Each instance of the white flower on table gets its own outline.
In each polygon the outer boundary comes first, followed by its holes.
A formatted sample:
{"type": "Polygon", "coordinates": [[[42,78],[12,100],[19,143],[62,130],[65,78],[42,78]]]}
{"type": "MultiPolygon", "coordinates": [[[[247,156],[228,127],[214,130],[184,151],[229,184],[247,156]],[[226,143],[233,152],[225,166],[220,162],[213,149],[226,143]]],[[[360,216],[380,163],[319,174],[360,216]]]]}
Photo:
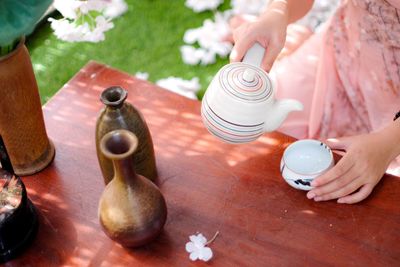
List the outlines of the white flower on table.
{"type": "Polygon", "coordinates": [[[191,241],[187,243],[186,244],[186,251],[190,253],[190,258],[193,262],[194,261],[198,259],[201,260],[206,261],[210,260],[213,256],[213,254],[212,250],[208,247],[206,247],[207,243],[207,239],[200,233],[196,235],[192,235],[189,237],[191,241]]]}

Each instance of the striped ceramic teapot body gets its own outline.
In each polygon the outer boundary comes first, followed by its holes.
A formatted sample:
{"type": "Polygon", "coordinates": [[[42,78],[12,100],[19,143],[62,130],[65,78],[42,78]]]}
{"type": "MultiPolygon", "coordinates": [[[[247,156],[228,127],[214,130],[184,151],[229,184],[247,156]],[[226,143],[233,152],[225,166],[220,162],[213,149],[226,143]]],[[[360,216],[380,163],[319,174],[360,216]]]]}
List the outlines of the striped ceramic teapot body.
{"type": "Polygon", "coordinates": [[[302,110],[303,107],[301,103],[295,100],[288,99],[282,100],[276,100],[274,96],[274,86],[268,74],[259,67],[264,53],[264,49],[256,43],[247,53],[243,61],[239,63],[232,63],[225,66],[221,69],[213,79],[204,96],[202,102],[201,113],[204,124],[210,133],[224,141],[230,143],[245,143],[253,141],[260,137],[263,133],[272,131],[278,128],[284,120],[289,112],[295,110],[302,110]]]}

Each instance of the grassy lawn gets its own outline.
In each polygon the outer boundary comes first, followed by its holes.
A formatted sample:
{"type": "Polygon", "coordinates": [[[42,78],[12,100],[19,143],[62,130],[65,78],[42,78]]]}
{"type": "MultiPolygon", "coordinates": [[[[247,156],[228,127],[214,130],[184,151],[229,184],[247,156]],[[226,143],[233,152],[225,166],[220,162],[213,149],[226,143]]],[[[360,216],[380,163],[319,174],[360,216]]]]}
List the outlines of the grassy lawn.
{"type": "MultiPolygon", "coordinates": [[[[137,71],[148,72],[150,76],[149,80],[153,82],[159,79],[174,76],[190,79],[196,76],[200,78],[202,89],[201,96],[212,78],[221,66],[227,63],[228,59],[218,60],[216,64],[205,66],[195,66],[185,65],[182,61],[179,48],[184,44],[182,39],[185,31],[190,28],[196,28],[202,25],[204,19],[213,17],[212,11],[198,14],[184,6],[184,0],[167,1],[163,0],[128,0],[129,10],[122,16],[114,20],[115,27],[107,32],[105,41],[98,43],[70,43],[58,40],[53,33],[48,22],[42,23],[28,39],[27,46],[30,52],[41,95],[43,104],[90,60],[95,60],[134,75],[137,71]]],[[[229,8],[229,0],[219,9],[221,10],[229,8]]]]}

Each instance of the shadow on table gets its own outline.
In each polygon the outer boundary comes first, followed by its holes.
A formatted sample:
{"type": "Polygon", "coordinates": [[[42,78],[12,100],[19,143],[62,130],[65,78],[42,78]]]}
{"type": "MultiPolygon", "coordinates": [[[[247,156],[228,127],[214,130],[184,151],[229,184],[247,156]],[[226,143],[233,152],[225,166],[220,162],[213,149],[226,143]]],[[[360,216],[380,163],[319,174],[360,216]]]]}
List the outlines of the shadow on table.
{"type": "Polygon", "coordinates": [[[164,230],[154,241],[147,245],[139,248],[124,248],[120,245],[114,242],[104,242],[101,247],[97,250],[96,254],[91,258],[89,265],[92,266],[98,266],[110,264],[115,264],[116,260],[118,261],[121,266],[125,265],[133,264],[133,262],[139,262],[143,264],[150,261],[153,265],[156,261],[158,266],[165,266],[162,262],[171,262],[171,258],[173,258],[172,251],[174,246],[171,244],[173,241],[168,232],[164,230]],[[121,249],[125,250],[129,256],[120,257],[118,251],[121,249]]]}
{"type": "Polygon", "coordinates": [[[56,212],[59,212],[60,207],[56,201],[51,201],[41,198],[34,193],[36,192],[29,191],[29,197],[33,201],[37,211],[39,223],[37,235],[28,248],[22,253],[20,258],[18,257],[14,260],[8,263],[7,266],[34,266],[58,266],[64,264],[71,256],[75,249],[77,241],[77,232],[71,221],[67,219],[69,217],[61,215],[64,213],[59,213],[61,217],[55,218],[51,220],[49,214],[56,212]],[[35,257],[22,257],[24,254],[29,255],[35,255],[35,257]]]}

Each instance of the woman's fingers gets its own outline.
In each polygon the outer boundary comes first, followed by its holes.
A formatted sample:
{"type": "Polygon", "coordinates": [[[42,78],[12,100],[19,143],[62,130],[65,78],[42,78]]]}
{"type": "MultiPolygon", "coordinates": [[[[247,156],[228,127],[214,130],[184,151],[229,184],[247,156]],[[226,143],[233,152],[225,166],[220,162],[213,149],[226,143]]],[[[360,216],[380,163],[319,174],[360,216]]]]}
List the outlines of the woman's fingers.
{"type": "MultiPolygon", "coordinates": [[[[240,40],[236,42],[231,52],[230,57],[230,61],[233,62],[240,62],[244,56],[245,54],[255,42],[256,41],[252,38],[241,38],[240,40]]],[[[244,32],[240,29],[237,30],[241,33],[237,33],[240,34],[244,34],[244,32]]]]}
{"type": "Polygon", "coordinates": [[[350,138],[346,138],[345,137],[337,139],[335,138],[331,138],[326,140],[326,144],[333,150],[345,150],[350,146],[351,142],[350,138]]]}
{"type": "Polygon", "coordinates": [[[265,51],[263,59],[261,64],[261,68],[268,72],[270,71],[275,60],[278,56],[282,49],[283,48],[278,45],[272,43],[270,44],[269,44],[265,51]]]}
{"type": "Polygon", "coordinates": [[[313,199],[316,201],[325,201],[329,200],[336,199],[346,196],[354,192],[362,186],[362,181],[359,176],[358,178],[352,180],[347,184],[343,186],[339,187],[335,187],[335,190],[328,193],[318,195],[313,199]]]}
{"type": "Polygon", "coordinates": [[[337,164],[325,173],[322,175],[313,180],[311,184],[314,187],[318,187],[326,184],[331,182],[332,181],[341,177],[351,170],[350,169],[354,167],[354,162],[351,157],[347,153],[337,164]]]}
{"type": "Polygon", "coordinates": [[[349,204],[356,203],[363,200],[370,194],[377,183],[379,182],[388,166],[392,156],[391,147],[393,144],[392,140],[387,140],[387,136],[380,133],[367,134],[343,138],[336,140],[329,140],[330,147],[334,149],[344,149],[347,151],[344,157],[338,162],[337,166],[334,167],[325,174],[315,179],[311,184],[315,188],[306,194],[308,198],[312,198],[317,201],[328,200],[338,198],[338,203],[345,203],[349,204]]]}
{"type": "Polygon", "coordinates": [[[372,191],[374,187],[372,184],[364,184],[360,189],[360,190],[350,195],[345,196],[338,199],[337,201],[338,203],[353,204],[361,201],[368,197],[372,191]]]}
{"type": "MultiPolygon", "coordinates": [[[[307,193],[307,197],[310,199],[321,196],[328,195],[331,193],[336,192],[342,188],[346,188],[347,190],[349,189],[345,187],[348,185],[359,177],[359,173],[358,173],[356,168],[350,168],[349,170],[342,175],[326,184],[322,186],[317,187],[313,189],[307,193]]],[[[356,188],[352,191],[350,192],[344,191],[348,193],[347,194],[351,193],[355,190],[358,188],[356,188]]]]}
{"type": "Polygon", "coordinates": [[[231,31],[235,30],[246,23],[252,22],[256,21],[258,17],[254,15],[244,14],[234,15],[229,21],[229,24],[231,31]]]}

